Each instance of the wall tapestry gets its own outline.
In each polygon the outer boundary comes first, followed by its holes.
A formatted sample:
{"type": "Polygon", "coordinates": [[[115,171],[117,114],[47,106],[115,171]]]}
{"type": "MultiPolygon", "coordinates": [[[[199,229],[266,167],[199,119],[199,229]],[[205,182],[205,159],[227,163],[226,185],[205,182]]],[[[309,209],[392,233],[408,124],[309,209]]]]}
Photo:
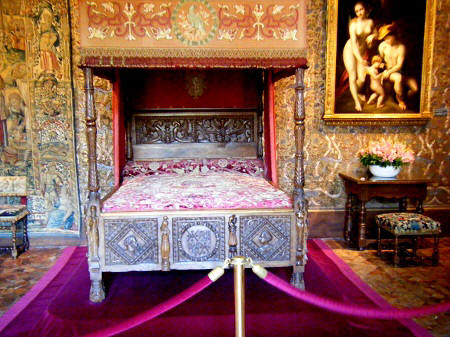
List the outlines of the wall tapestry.
{"type": "Polygon", "coordinates": [[[77,177],[75,163],[72,91],[69,14],[68,5],[65,1],[54,0],[50,1],[30,1],[11,0],[0,2],[0,119],[0,175],[28,176],[28,206],[31,213],[29,220],[29,229],[31,233],[59,233],[65,235],[80,236],[80,216],[77,177]]]}

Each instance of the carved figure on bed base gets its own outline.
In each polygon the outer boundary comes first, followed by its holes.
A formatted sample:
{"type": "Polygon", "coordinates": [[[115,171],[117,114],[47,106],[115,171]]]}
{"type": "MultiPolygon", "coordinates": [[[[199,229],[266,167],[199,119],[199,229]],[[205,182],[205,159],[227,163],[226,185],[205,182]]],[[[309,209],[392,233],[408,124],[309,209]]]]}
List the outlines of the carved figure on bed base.
{"type": "Polygon", "coordinates": [[[236,229],[237,229],[236,225],[237,219],[235,215],[232,215],[229,219],[228,225],[229,235],[228,246],[229,244],[229,257],[231,258],[237,255],[237,242],[236,229]]]}
{"type": "Polygon", "coordinates": [[[170,232],[169,227],[168,218],[169,217],[165,216],[162,223],[161,228],[161,258],[162,256],[161,269],[163,271],[169,271],[170,269],[170,243],[169,238],[170,232]]]}
{"type": "Polygon", "coordinates": [[[304,268],[306,264],[307,260],[307,231],[309,223],[308,222],[308,207],[307,200],[301,195],[304,193],[303,189],[294,189],[294,208],[296,223],[296,261],[294,266],[291,280],[291,284],[297,288],[301,289],[305,289],[304,278],[303,279],[304,272],[304,268]]]}
{"type": "Polygon", "coordinates": [[[91,284],[89,299],[93,302],[102,302],[105,297],[105,292],[103,283],[102,278],[102,273],[100,264],[99,253],[99,249],[98,217],[97,215],[96,206],[91,205],[86,213],[86,229],[88,241],[88,261],[91,284]]]}

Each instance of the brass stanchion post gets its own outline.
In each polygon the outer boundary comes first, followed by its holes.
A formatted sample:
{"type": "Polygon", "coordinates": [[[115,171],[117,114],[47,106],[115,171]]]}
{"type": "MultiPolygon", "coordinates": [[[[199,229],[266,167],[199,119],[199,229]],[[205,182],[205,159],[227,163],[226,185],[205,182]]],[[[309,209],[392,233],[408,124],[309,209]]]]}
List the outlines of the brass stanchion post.
{"type": "Polygon", "coordinates": [[[231,261],[232,266],[233,264],[234,282],[235,311],[235,337],[245,337],[245,265],[247,262],[247,258],[240,256],[235,256],[231,261]]]}

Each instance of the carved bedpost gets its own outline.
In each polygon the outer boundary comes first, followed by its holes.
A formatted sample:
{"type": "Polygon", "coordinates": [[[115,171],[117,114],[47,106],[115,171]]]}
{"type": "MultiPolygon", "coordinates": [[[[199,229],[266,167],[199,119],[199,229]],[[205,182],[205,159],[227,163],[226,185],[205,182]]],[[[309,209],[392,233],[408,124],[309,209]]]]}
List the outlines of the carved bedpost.
{"type": "Polygon", "coordinates": [[[88,243],[88,260],[91,283],[90,294],[90,301],[95,302],[101,302],[105,297],[105,293],[102,280],[102,274],[100,265],[99,248],[98,218],[100,211],[100,206],[99,189],[97,167],[96,142],[97,135],[96,120],[97,119],[94,101],[93,72],[91,68],[84,68],[86,109],[85,114],[86,131],[88,152],[88,203],[85,214],[85,220],[88,243]]]}
{"type": "Polygon", "coordinates": [[[296,226],[296,238],[297,242],[296,251],[296,262],[291,280],[291,284],[298,288],[304,289],[304,282],[303,277],[304,269],[307,259],[307,248],[306,244],[308,224],[308,204],[304,194],[304,185],[305,181],[304,172],[304,148],[305,126],[304,121],[305,117],[304,104],[304,68],[298,68],[295,73],[296,81],[294,86],[296,95],[294,116],[295,126],[295,141],[296,145],[295,162],[294,191],[293,190],[294,207],[296,226]]]}
{"type": "Polygon", "coordinates": [[[163,221],[161,225],[161,257],[162,255],[161,270],[164,271],[170,271],[170,246],[169,233],[170,235],[169,228],[168,217],[164,215],[163,221]]]}

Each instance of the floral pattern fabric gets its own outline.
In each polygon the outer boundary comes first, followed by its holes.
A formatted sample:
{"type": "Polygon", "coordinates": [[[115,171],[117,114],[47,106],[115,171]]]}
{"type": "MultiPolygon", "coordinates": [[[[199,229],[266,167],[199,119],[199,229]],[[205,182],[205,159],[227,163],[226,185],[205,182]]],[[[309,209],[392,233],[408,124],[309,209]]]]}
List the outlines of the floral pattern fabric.
{"type": "Polygon", "coordinates": [[[381,214],[376,216],[376,221],[377,225],[382,227],[391,232],[398,235],[417,234],[436,234],[440,233],[440,223],[428,217],[421,214],[415,213],[387,213],[385,214],[381,214]]]}
{"type": "Polygon", "coordinates": [[[244,174],[225,172],[211,172],[207,173],[193,173],[177,175],[170,174],[166,175],[139,176],[126,182],[108,199],[103,203],[102,212],[127,211],[179,210],[186,209],[238,209],[261,208],[292,208],[292,200],[286,193],[274,187],[263,178],[244,174]]]}
{"type": "Polygon", "coordinates": [[[126,180],[130,177],[145,175],[150,176],[154,175],[177,174],[199,173],[216,172],[233,172],[247,174],[253,176],[264,177],[264,170],[263,161],[258,159],[184,159],[182,160],[143,161],[131,161],[127,162],[122,172],[124,180],[126,180]]]}

